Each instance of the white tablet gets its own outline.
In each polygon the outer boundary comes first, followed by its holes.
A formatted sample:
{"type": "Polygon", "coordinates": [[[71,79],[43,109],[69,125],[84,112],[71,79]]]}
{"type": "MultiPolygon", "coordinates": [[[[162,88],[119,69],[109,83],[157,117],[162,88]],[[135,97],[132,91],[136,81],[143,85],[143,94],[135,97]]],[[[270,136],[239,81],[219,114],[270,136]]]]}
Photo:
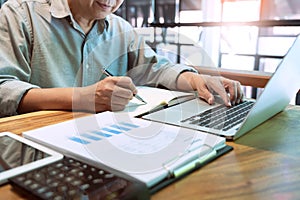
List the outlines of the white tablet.
{"type": "Polygon", "coordinates": [[[54,162],[59,160],[63,158],[63,155],[43,146],[40,145],[22,137],[12,133],[8,132],[2,132],[0,135],[0,184],[4,183],[10,178],[14,176],[31,170],[54,162]]]}

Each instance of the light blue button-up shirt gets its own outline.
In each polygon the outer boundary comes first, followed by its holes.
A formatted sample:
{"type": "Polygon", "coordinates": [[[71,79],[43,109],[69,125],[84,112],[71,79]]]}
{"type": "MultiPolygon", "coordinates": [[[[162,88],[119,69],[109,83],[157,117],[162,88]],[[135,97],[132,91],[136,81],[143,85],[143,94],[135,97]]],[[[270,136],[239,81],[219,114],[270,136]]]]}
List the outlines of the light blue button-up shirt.
{"type": "Polygon", "coordinates": [[[112,14],[105,19],[97,21],[89,33],[85,34],[73,17],[66,0],[17,0],[7,2],[0,11],[0,116],[4,116],[17,114],[18,105],[23,95],[31,88],[78,87],[91,85],[104,78],[101,70],[106,69],[116,76],[130,76],[136,85],[150,85],[154,86],[161,85],[170,89],[175,89],[177,76],[184,70],[194,70],[186,66],[171,63],[165,58],[158,56],[137,34],[128,22],[112,14]]]}

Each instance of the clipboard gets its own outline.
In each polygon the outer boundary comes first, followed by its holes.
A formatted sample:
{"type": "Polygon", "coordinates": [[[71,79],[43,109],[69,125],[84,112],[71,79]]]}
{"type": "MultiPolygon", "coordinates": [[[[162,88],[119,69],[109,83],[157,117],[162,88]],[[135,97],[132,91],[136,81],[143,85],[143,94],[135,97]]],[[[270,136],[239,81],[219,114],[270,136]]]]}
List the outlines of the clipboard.
{"type": "Polygon", "coordinates": [[[216,151],[216,154],[212,156],[210,156],[200,162],[196,162],[194,166],[195,167],[188,168],[188,170],[184,170],[179,176],[175,176],[167,178],[154,186],[150,188],[149,187],[149,192],[151,195],[155,193],[169,185],[182,179],[189,175],[195,171],[199,170],[201,168],[211,162],[234,149],[232,148],[234,147],[227,145],[226,146],[216,151]]]}
{"type": "Polygon", "coordinates": [[[67,156],[78,158],[88,163],[99,164],[104,165],[119,172],[132,177],[144,183],[152,194],[172,183],[177,181],[233,149],[226,144],[225,138],[210,134],[193,130],[146,120],[138,118],[133,118],[123,113],[104,112],[90,116],[79,118],[29,131],[23,133],[24,137],[53,149],[67,156]]]}

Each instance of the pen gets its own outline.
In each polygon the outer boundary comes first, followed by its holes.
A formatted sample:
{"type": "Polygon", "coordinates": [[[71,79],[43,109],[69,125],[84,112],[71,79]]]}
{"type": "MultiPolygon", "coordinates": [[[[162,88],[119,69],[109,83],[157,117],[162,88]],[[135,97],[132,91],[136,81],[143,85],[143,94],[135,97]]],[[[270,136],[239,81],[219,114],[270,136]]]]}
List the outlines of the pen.
{"type": "MultiPolygon", "coordinates": [[[[105,75],[109,77],[112,77],[113,76],[108,70],[104,69],[102,70],[105,75]]],[[[141,98],[138,94],[135,94],[134,97],[139,100],[146,104],[147,104],[147,102],[141,98]]]]}

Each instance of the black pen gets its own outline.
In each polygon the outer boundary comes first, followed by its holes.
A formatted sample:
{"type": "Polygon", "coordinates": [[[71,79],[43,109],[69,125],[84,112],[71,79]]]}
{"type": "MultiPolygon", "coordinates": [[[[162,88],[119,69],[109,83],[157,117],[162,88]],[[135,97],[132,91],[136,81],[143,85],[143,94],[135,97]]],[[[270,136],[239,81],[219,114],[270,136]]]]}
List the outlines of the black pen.
{"type": "MultiPolygon", "coordinates": [[[[105,75],[109,77],[112,77],[113,76],[108,70],[104,69],[102,70],[105,75]]],[[[139,100],[146,104],[147,104],[147,102],[141,98],[138,94],[135,94],[134,97],[139,100]]]]}

